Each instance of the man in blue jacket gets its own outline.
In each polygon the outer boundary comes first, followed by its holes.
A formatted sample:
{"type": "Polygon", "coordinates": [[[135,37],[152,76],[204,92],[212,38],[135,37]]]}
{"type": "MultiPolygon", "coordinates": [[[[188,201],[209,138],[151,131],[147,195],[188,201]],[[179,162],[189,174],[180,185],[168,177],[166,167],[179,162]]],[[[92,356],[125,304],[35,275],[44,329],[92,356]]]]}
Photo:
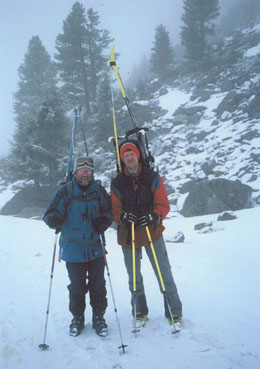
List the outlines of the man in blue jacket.
{"type": "Polygon", "coordinates": [[[70,326],[70,335],[74,336],[78,336],[84,327],[85,295],[89,290],[90,298],[90,303],[93,311],[92,320],[92,325],[98,335],[103,336],[107,336],[107,325],[105,321],[104,316],[107,305],[104,271],[105,264],[102,246],[100,236],[109,226],[112,222],[111,209],[111,199],[102,185],[93,178],[94,166],[93,159],[87,156],[83,156],[75,159],[74,170],[74,174],[72,180],[59,188],[50,203],[43,217],[44,222],[51,228],[61,233],[60,239],[61,259],[65,261],[70,281],[68,288],[69,292],[69,309],[73,316],[70,326]]]}

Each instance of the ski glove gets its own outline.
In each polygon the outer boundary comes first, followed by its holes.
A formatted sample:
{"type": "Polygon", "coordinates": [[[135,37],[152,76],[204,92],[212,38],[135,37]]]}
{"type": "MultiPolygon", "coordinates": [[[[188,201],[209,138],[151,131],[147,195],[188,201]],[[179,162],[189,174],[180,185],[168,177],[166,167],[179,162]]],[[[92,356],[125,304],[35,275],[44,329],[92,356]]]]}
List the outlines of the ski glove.
{"type": "Polygon", "coordinates": [[[126,226],[127,226],[133,222],[135,223],[137,222],[137,218],[134,214],[125,212],[125,213],[122,214],[120,218],[122,224],[126,226]]]}
{"type": "Polygon", "coordinates": [[[157,225],[159,221],[159,215],[157,213],[153,212],[153,213],[146,215],[144,215],[138,218],[138,225],[145,227],[149,225],[157,225]]]}
{"type": "Polygon", "coordinates": [[[109,217],[104,216],[100,216],[95,219],[92,220],[93,224],[93,229],[94,227],[95,232],[101,234],[105,232],[111,224],[112,222],[109,217]]]}
{"type": "Polygon", "coordinates": [[[52,214],[54,215],[49,215],[47,224],[48,222],[49,227],[56,230],[56,233],[59,233],[61,229],[63,223],[63,219],[56,214],[52,214]]]}

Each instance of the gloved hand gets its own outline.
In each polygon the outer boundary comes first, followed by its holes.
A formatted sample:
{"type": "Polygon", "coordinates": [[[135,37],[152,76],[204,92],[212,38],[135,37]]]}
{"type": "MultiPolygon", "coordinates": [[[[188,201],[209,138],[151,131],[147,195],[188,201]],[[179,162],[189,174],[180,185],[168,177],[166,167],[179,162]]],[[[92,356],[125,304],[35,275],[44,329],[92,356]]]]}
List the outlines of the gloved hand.
{"type": "Polygon", "coordinates": [[[112,223],[111,219],[108,217],[104,216],[100,216],[95,219],[92,220],[93,224],[94,231],[100,234],[104,233],[107,229],[112,223]]]}
{"type": "Polygon", "coordinates": [[[57,215],[58,214],[53,214],[48,217],[48,222],[47,222],[50,228],[55,229],[57,234],[58,233],[59,233],[61,229],[63,222],[62,218],[57,215]]]}
{"type": "Polygon", "coordinates": [[[128,213],[126,212],[122,214],[120,218],[122,224],[126,226],[127,226],[133,222],[136,223],[137,221],[137,216],[131,213],[128,213]]]}
{"type": "Polygon", "coordinates": [[[138,218],[138,225],[145,227],[149,225],[157,225],[159,221],[159,215],[157,213],[153,212],[153,213],[146,215],[144,215],[138,218]]]}

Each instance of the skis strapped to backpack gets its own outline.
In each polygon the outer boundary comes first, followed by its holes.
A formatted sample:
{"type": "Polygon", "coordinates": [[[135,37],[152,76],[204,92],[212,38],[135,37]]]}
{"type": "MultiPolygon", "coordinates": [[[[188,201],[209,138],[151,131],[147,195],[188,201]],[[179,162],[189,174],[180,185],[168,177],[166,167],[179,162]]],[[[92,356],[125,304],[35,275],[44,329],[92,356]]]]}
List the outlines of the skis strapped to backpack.
{"type": "Polygon", "coordinates": [[[148,146],[148,142],[146,132],[150,129],[146,128],[142,128],[138,127],[131,107],[130,102],[126,94],[123,83],[116,64],[114,46],[111,51],[109,61],[110,59],[110,65],[111,69],[115,74],[117,80],[123,97],[134,128],[131,130],[127,131],[125,136],[117,136],[114,110],[114,106],[113,95],[112,96],[113,112],[114,128],[114,137],[113,142],[116,148],[118,168],[118,172],[121,172],[121,166],[119,153],[120,151],[120,147],[126,142],[132,142],[136,144],[140,152],[141,156],[141,160],[143,164],[148,166],[152,168],[154,167],[154,159],[149,150],[148,146]],[[135,134],[135,140],[130,138],[135,134]],[[119,145],[118,140],[122,140],[119,145]]]}

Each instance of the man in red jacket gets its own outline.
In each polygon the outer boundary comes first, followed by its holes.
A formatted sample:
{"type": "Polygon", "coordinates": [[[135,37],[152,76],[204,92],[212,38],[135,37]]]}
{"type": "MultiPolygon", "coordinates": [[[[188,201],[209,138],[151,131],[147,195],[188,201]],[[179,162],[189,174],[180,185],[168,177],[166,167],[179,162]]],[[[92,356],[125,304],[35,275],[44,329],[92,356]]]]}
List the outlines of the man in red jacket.
{"type": "Polygon", "coordinates": [[[141,271],[141,254],[142,246],[144,246],[158,281],[162,294],[163,292],[160,280],[147,234],[146,226],[148,226],[165,288],[164,300],[167,295],[171,311],[173,315],[171,318],[167,302],[164,301],[165,311],[165,315],[171,324],[173,318],[176,329],[180,329],[182,324],[182,306],[172,274],[170,265],[164,240],[162,233],[165,229],[162,222],[168,213],[170,209],[169,203],[163,182],[159,174],[142,163],[140,156],[140,152],[137,143],[130,141],[123,144],[120,149],[120,155],[122,166],[122,172],[118,174],[111,184],[112,212],[114,220],[118,226],[118,242],[122,247],[125,265],[129,276],[129,286],[132,296],[131,302],[132,306],[132,313],[134,316],[133,275],[132,244],[131,225],[134,221],[135,228],[136,282],[136,315],[139,325],[144,325],[148,315],[148,308],[146,299],[141,271]]]}

